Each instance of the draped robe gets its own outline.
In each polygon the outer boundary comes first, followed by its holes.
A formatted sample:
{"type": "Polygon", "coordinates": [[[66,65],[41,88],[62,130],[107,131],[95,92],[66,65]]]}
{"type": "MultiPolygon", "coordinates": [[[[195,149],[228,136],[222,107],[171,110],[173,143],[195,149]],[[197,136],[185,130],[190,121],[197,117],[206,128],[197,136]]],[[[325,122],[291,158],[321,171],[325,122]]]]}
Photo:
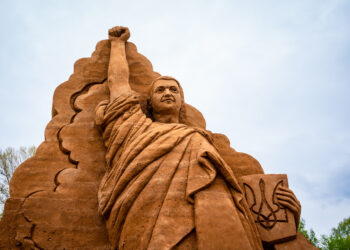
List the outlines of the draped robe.
{"type": "Polygon", "coordinates": [[[113,249],[262,249],[260,238],[245,201],[242,192],[232,171],[219,154],[211,142],[210,136],[204,130],[178,123],[164,123],[154,122],[142,112],[137,95],[131,92],[123,94],[111,102],[105,101],[100,103],[96,110],[96,124],[102,129],[103,137],[106,148],[106,158],[107,170],[101,182],[98,194],[99,211],[105,218],[110,241],[113,249]]]}

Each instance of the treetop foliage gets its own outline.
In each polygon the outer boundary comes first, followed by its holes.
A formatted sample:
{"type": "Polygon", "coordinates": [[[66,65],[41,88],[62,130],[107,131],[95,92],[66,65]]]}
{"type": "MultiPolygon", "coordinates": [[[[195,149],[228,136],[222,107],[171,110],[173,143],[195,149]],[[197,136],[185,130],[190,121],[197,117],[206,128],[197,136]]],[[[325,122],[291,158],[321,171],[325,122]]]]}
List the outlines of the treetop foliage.
{"type": "Polygon", "coordinates": [[[323,234],[320,239],[317,238],[312,228],[309,232],[305,228],[305,220],[301,219],[298,230],[315,246],[321,249],[328,250],[350,250],[350,216],[341,221],[336,228],[333,228],[331,234],[327,236],[323,234]]]}
{"type": "Polygon", "coordinates": [[[35,145],[30,147],[20,147],[19,149],[15,149],[11,147],[4,149],[5,150],[0,149],[0,205],[4,204],[7,198],[9,198],[9,186],[10,180],[16,168],[25,160],[35,154],[36,149],[35,145]]]}

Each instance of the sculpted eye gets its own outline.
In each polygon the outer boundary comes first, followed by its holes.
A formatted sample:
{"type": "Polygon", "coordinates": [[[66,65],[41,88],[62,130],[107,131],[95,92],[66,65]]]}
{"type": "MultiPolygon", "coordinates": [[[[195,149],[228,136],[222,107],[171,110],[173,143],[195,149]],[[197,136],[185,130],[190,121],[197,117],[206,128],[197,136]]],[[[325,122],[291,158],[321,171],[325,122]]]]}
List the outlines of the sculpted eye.
{"type": "Polygon", "coordinates": [[[177,91],[179,90],[175,87],[174,86],[170,87],[170,90],[175,93],[179,92],[177,91]]]}
{"type": "Polygon", "coordinates": [[[157,93],[162,93],[164,91],[164,87],[158,87],[156,90],[157,93]]]}

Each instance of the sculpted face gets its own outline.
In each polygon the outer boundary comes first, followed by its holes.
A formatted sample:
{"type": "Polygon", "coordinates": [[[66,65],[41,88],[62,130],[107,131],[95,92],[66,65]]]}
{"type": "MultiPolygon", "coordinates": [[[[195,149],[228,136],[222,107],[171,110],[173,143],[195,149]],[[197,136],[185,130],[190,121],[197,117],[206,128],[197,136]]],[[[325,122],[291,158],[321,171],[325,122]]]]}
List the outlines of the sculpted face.
{"type": "Polygon", "coordinates": [[[154,83],[152,91],[151,102],[152,107],[154,112],[159,113],[175,113],[179,114],[180,109],[182,104],[181,96],[179,87],[176,81],[170,80],[160,79],[154,83]]]}

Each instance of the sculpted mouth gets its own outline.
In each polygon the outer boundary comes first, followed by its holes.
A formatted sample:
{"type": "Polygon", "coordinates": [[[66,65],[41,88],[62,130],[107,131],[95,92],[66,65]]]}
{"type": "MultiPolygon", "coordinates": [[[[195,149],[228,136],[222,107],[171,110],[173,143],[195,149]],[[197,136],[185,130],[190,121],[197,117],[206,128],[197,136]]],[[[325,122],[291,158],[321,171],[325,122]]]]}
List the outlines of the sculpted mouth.
{"type": "Polygon", "coordinates": [[[165,102],[170,101],[175,102],[175,98],[173,97],[163,97],[161,100],[161,102],[165,102]]]}

